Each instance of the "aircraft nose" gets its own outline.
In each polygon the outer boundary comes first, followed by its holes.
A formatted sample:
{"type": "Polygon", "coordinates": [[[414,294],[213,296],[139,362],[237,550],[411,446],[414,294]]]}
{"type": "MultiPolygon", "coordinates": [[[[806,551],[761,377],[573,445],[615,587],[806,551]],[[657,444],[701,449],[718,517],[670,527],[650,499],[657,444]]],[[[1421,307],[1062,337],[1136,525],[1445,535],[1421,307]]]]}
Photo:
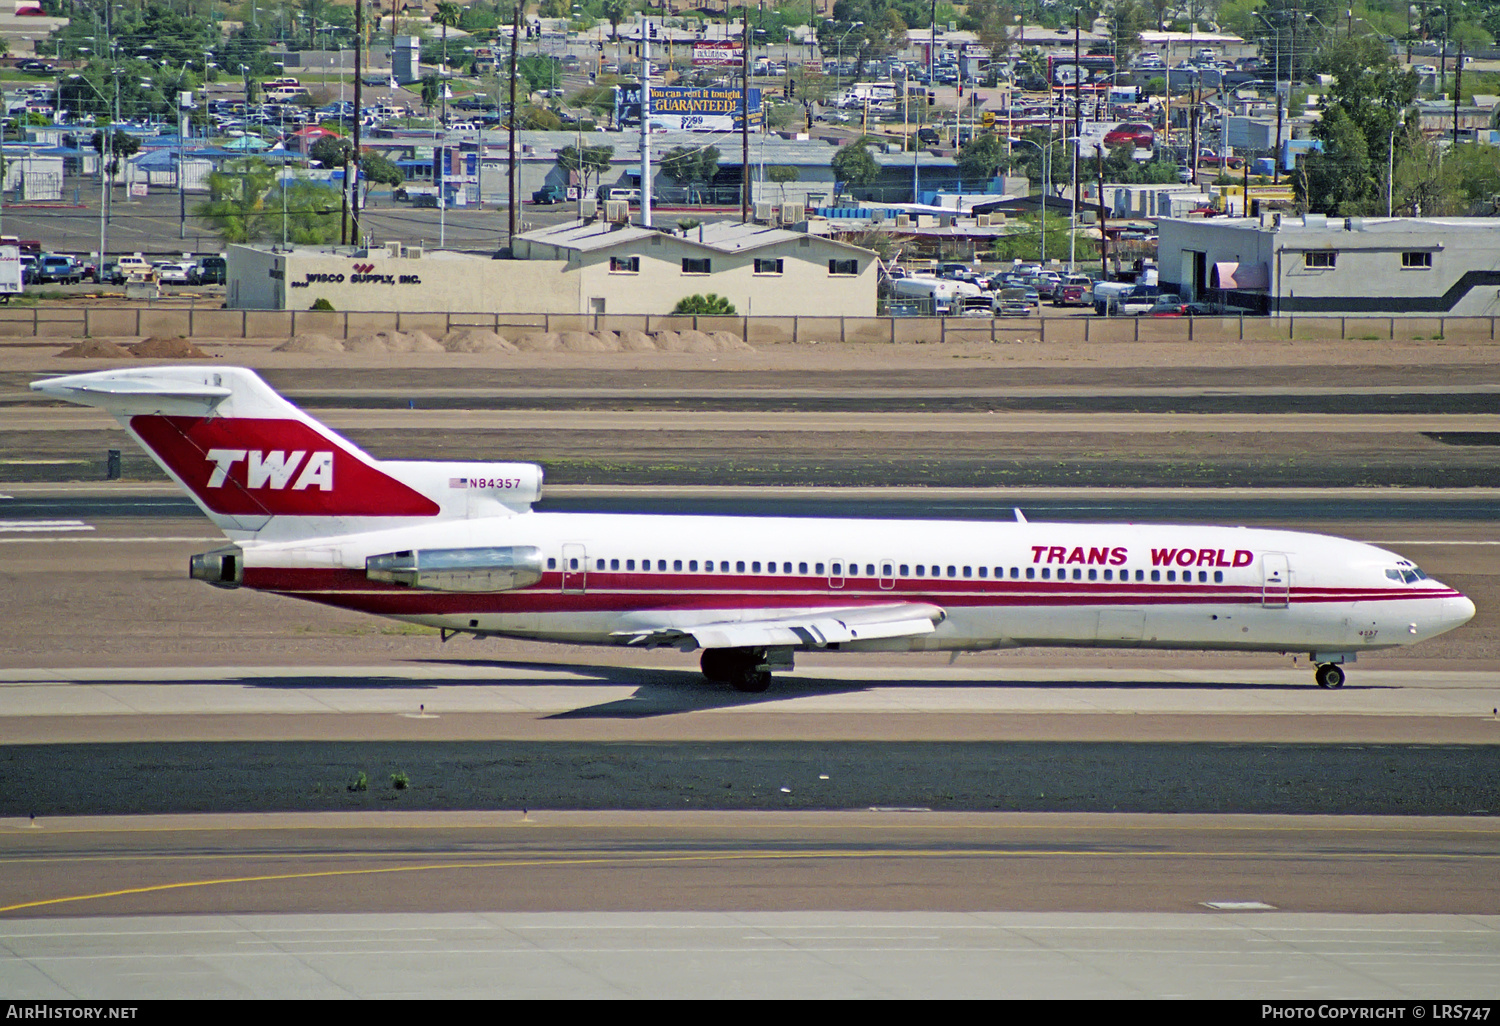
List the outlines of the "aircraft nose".
{"type": "Polygon", "coordinates": [[[1441,618],[1444,630],[1451,630],[1464,624],[1473,618],[1476,612],[1476,608],[1472,600],[1465,596],[1460,596],[1453,598],[1444,599],[1442,603],[1441,618]]]}

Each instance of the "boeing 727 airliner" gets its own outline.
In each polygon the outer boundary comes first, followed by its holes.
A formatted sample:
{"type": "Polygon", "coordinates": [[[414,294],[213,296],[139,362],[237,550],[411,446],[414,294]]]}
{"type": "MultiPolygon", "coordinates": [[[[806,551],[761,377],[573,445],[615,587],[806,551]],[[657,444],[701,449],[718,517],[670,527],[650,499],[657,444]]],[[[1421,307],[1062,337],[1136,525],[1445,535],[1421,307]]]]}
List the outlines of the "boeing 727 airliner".
{"type": "Polygon", "coordinates": [[[256,589],[459,632],[570,643],[700,650],[704,676],[752,693],[767,688],[772,670],[791,668],[795,651],[957,651],[1040,645],[1310,653],[1319,686],[1337,689],[1358,653],[1405,646],[1453,629],[1473,618],[1474,603],[1400,556],[1372,545],[1317,534],[1237,527],[1080,524],[981,522],[547,513],[530,509],[542,493],[543,469],[531,463],[378,461],[292,405],[248,369],[183,366],[100,371],[36,381],[33,390],[110,412],[227,536],[230,544],[192,558],[190,576],[220,587],[256,589]]]}

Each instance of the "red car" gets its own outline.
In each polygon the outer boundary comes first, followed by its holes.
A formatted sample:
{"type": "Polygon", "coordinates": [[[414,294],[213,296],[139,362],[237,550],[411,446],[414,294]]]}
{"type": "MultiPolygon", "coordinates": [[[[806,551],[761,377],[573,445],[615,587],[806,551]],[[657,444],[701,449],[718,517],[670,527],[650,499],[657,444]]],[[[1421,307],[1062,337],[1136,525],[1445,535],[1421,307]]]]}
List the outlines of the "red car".
{"type": "Polygon", "coordinates": [[[1104,144],[1108,147],[1130,144],[1138,148],[1148,149],[1154,147],[1154,130],[1151,125],[1143,123],[1122,123],[1107,133],[1104,138],[1104,144]]]}

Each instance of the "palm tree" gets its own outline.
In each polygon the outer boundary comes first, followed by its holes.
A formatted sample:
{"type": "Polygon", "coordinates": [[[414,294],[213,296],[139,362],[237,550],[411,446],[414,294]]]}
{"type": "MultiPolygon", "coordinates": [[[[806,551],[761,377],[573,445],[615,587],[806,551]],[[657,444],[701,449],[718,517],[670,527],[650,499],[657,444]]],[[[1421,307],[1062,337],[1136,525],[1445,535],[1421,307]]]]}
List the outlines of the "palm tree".
{"type": "Polygon", "coordinates": [[[447,0],[441,0],[435,6],[435,12],[431,17],[431,21],[443,26],[442,41],[442,59],[444,68],[447,69],[447,31],[449,27],[458,27],[463,15],[463,10],[458,3],[447,0]]]}
{"type": "MultiPolygon", "coordinates": [[[[457,27],[461,21],[463,12],[458,3],[447,0],[441,0],[436,5],[431,21],[442,25],[442,72],[445,78],[448,71],[447,48],[446,50],[448,27],[457,27]]],[[[448,96],[448,88],[445,80],[442,90],[443,109],[442,114],[442,123],[445,127],[447,122],[446,107],[446,100],[448,96]]]]}

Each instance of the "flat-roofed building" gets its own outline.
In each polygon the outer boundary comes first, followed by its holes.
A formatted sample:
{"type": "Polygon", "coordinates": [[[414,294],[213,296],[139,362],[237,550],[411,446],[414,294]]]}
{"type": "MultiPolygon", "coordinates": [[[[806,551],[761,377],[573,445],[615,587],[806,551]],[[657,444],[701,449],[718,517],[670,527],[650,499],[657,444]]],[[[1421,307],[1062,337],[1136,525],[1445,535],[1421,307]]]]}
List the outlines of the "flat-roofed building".
{"type": "Polygon", "coordinates": [[[1500,316],[1500,218],[1369,218],[1265,214],[1254,218],[1160,219],[1158,247],[1161,289],[1268,314],[1417,315],[1500,316]]]}

